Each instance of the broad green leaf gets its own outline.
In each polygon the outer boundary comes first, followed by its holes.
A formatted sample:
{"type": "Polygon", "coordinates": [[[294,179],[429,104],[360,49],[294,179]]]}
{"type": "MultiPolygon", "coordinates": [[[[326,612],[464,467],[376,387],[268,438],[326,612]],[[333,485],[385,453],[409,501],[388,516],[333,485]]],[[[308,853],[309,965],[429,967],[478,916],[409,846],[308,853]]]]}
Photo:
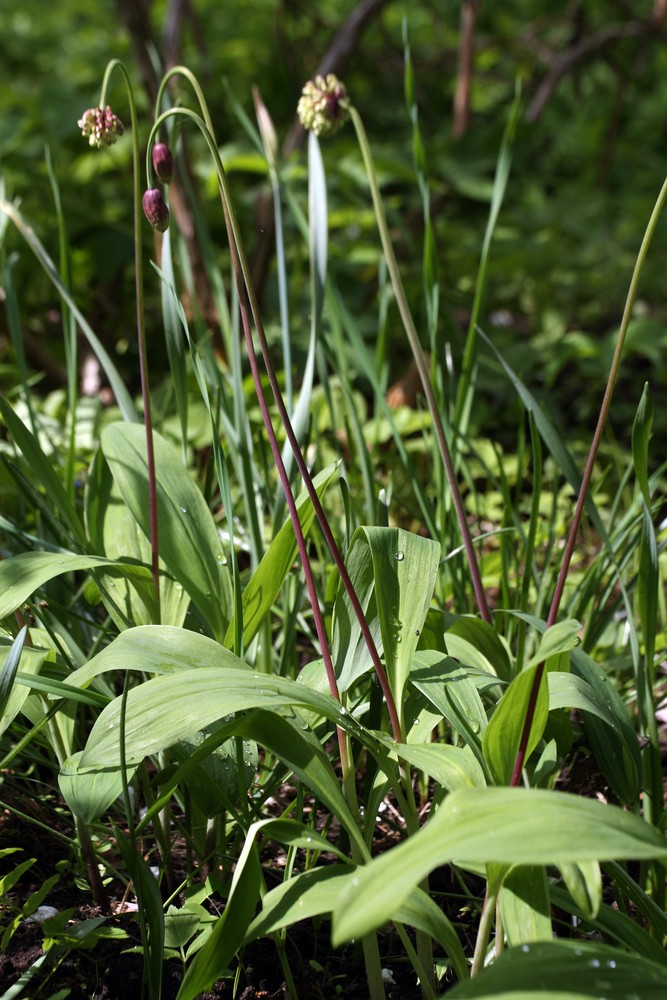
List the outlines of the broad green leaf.
{"type": "Polygon", "coordinates": [[[208,636],[171,626],[147,625],[125,630],[99,653],[68,677],[69,686],[86,687],[96,675],[114,670],[132,670],[147,674],[161,674],[204,666],[229,667],[250,671],[249,666],[228,649],[208,636]]]}
{"type": "Polygon", "coordinates": [[[468,671],[451,658],[435,650],[423,650],[416,653],[410,679],[413,685],[431,702],[464,738],[482,766],[486,767],[481,747],[481,738],[487,726],[487,716],[477,688],[468,671]]]}
{"type": "MultiPolygon", "coordinates": [[[[150,544],[122,497],[120,490],[101,451],[98,451],[89,471],[84,501],[86,525],[91,543],[95,550],[116,561],[151,565],[151,549],[150,544]]],[[[158,621],[152,574],[138,587],[133,579],[124,575],[100,574],[99,580],[102,599],[116,626],[121,630],[129,626],[154,623],[158,621]]],[[[181,585],[165,571],[165,563],[160,559],[160,622],[167,625],[182,626],[191,599],[181,585]]]]}
{"type": "Polygon", "coordinates": [[[636,731],[631,721],[627,707],[613,684],[603,669],[590,657],[578,648],[571,652],[571,671],[585,680],[593,690],[596,701],[606,706],[614,720],[613,726],[608,725],[591,712],[583,710],[584,727],[597,763],[619,799],[627,805],[634,805],[639,794],[639,776],[641,772],[640,750],[636,731]]]}
{"type": "MultiPolygon", "coordinates": [[[[524,670],[516,676],[504,693],[484,733],[483,742],[484,755],[489,768],[498,784],[508,784],[511,780],[523,729],[534,679],[539,664],[524,670]]],[[[542,671],[526,752],[527,760],[541,738],[547,721],[549,709],[549,701],[546,670],[542,671]]]]}
{"type": "Polygon", "coordinates": [[[654,1000],[662,1000],[667,993],[667,969],[643,958],[601,944],[582,941],[558,941],[524,945],[504,952],[495,962],[476,977],[458,985],[447,993],[448,1000],[550,1000],[654,1000]]]}
{"type": "Polygon", "coordinates": [[[336,944],[369,933],[383,923],[431,870],[454,860],[461,863],[490,864],[553,865],[622,858],[667,860],[667,840],[642,819],[617,807],[563,793],[534,789],[489,787],[476,789],[460,789],[451,793],[437,812],[420,831],[396,848],[377,858],[357,872],[357,881],[345,894],[334,913],[334,937],[336,944]]]}
{"type": "Polygon", "coordinates": [[[601,700],[595,689],[583,678],[575,674],[563,672],[549,672],[548,677],[549,701],[549,711],[561,708],[577,709],[594,715],[613,728],[616,724],[614,715],[607,704],[601,700]]]}
{"type": "MultiPolygon", "coordinates": [[[[227,562],[213,517],[201,493],[184,467],[180,455],[166,440],[154,433],[160,555],[172,576],[180,583],[208,622],[215,637],[222,642],[232,616],[233,604],[232,587],[227,562]]],[[[146,537],[150,539],[150,529],[145,430],[136,424],[112,424],[104,430],[101,437],[101,447],[123,499],[146,537]]]]}
{"type": "Polygon", "coordinates": [[[536,652],[524,668],[524,670],[549,660],[573,649],[580,644],[579,632],[581,628],[581,624],[572,618],[558,623],[547,629],[542,636],[539,646],[536,652]]]}
{"type": "Polygon", "coordinates": [[[507,651],[495,629],[489,623],[475,617],[460,616],[446,630],[444,638],[447,652],[464,665],[473,666],[482,670],[494,673],[500,678],[507,681],[511,680],[511,665],[507,651]]]}
{"type": "Polygon", "coordinates": [[[20,606],[45,583],[66,573],[87,570],[108,570],[129,575],[136,580],[150,580],[150,570],[145,567],[127,563],[121,564],[105,558],[61,552],[45,552],[36,550],[21,553],[0,562],[0,619],[4,618],[20,606]]]}
{"type": "MultiPolygon", "coordinates": [[[[587,924],[602,935],[604,939],[652,960],[667,967],[667,953],[659,940],[652,936],[638,923],[636,919],[617,909],[615,903],[613,906],[602,903],[596,917],[587,920],[587,924]]],[[[577,917],[581,915],[580,909],[566,890],[556,886],[550,885],[550,896],[553,905],[577,917]]],[[[664,911],[661,912],[664,920],[664,911]]]]}
{"type": "Polygon", "coordinates": [[[594,861],[575,863],[564,863],[559,866],[561,875],[572,898],[578,907],[582,917],[587,920],[593,919],[597,916],[602,900],[602,882],[599,862],[594,861]]]}
{"type": "MultiPolygon", "coordinates": [[[[256,634],[262,621],[275,601],[297,555],[297,547],[293,524],[289,517],[278,532],[251,578],[243,594],[243,628],[244,646],[248,646],[256,634]]],[[[297,500],[297,510],[304,536],[308,534],[314,521],[315,513],[310,498],[304,491],[297,500]]],[[[335,463],[321,472],[312,480],[319,498],[339,476],[339,463],[335,463]]],[[[231,648],[233,644],[233,624],[229,624],[224,643],[231,648]]]]}
{"type": "MultiPolygon", "coordinates": [[[[403,693],[419,638],[432,598],[441,551],[438,543],[398,528],[361,527],[354,533],[347,558],[361,584],[361,591],[369,611],[369,624],[377,616],[388,678],[398,709],[402,713],[403,693]]],[[[361,647],[360,630],[344,588],[340,585],[336,601],[333,629],[334,637],[333,645],[337,674],[341,679],[341,689],[345,690],[359,674],[360,650],[362,663],[367,666],[370,662],[367,652],[361,647]]]]}
{"type": "Polygon", "coordinates": [[[486,785],[485,775],[469,747],[458,747],[450,745],[431,743],[425,745],[413,744],[391,744],[389,749],[400,758],[429,775],[443,788],[450,791],[460,787],[477,787],[486,785]]]}
{"type": "MultiPolygon", "coordinates": [[[[284,882],[266,895],[262,902],[262,910],[249,926],[245,941],[249,942],[265,936],[299,921],[330,914],[338,897],[354,877],[354,867],[334,864],[304,872],[284,882]]],[[[422,930],[438,942],[450,958],[459,978],[466,978],[468,971],[467,961],[455,930],[435,902],[422,889],[416,889],[392,916],[396,920],[422,930]]]]}
{"type": "MultiPolygon", "coordinates": [[[[61,792],[71,811],[87,825],[97,820],[122,793],[123,787],[120,768],[112,770],[101,770],[93,772],[84,770],[80,771],[78,766],[82,755],[80,750],[67,759],[61,768],[58,780],[61,792]]],[[[127,779],[131,778],[133,769],[127,769],[127,779]]]]}
{"type": "Polygon", "coordinates": [[[510,946],[539,941],[551,940],[553,936],[550,908],[549,890],[545,869],[537,866],[514,866],[505,877],[500,891],[499,900],[503,928],[510,946]]]}

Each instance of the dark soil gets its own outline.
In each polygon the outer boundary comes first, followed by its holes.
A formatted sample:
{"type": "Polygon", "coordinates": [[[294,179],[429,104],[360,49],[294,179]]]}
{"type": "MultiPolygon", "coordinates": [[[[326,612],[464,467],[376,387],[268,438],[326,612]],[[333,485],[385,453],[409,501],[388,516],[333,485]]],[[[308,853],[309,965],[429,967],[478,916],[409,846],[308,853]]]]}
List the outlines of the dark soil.
{"type": "MultiPolygon", "coordinates": [[[[141,1000],[144,969],[143,954],[127,953],[142,942],[136,913],[121,913],[105,918],[102,933],[113,929],[122,930],[127,936],[122,940],[91,936],[92,947],[73,946],[45,959],[42,944],[46,931],[38,924],[21,922],[0,958],[0,997],[24,975],[34,973],[18,997],[32,1000],[141,1000]]],[[[61,911],[72,909],[67,929],[75,930],[81,922],[101,916],[101,910],[91,904],[91,892],[76,885],[66,843],[7,811],[0,811],[0,848],[22,847],[21,853],[0,859],[0,877],[13,869],[19,859],[36,858],[34,866],[26,872],[4,900],[0,900],[0,936],[16,911],[54,872],[59,861],[65,867],[60,880],[42,902],[61,911]]],[[[333,952],[330,943],[330,922],[304,921],[289,928],[285,944],[286,956],[300,1000],[366,1000],[368,993],[362,953],[352,947],[333,952]]],[[[226,979],[221,979],[199,1000],[288,1000],[289,994],[275,942],[264,938],[245,947],[226,979]]],[[[406,959],[402,945],[393,932],[380,937],[382,964],[386,972],[386,1000],[418,1000],[421,996],[412,968],[406,959]]],[[[172,958],[164,962],[162,1000],[175,1000],[183,975],[180,961],[172,958]]],[[[285,861],[267,845],[266,868],[281,868],[285,861]]],[[[452,889],[449,872],[433,873],[434,885],[441,879],[441,887],[452,889]]],[[[38,818],[57,832],[58,823],[53,813],[38,818]]],[[[113,899],[113,883],[108,887],[114,912],[121,906],[120,895],[113,899]]],[[[385,827],[383,839],[392,840],[391,831],[385,827]]],[[[119,894],[123,884],[117,883],[119,894]]]]}

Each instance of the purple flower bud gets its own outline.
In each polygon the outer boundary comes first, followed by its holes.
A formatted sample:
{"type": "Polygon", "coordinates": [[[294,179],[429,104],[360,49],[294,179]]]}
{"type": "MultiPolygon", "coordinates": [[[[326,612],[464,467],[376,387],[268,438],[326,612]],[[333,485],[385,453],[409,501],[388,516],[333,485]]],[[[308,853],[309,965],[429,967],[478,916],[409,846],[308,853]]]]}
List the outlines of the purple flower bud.
{"type": "Polygon", "coordinates": [[[146,217],[151,226],[160,232],[165,232],[169,226],[169,210],[160,190],[154,188],[146,191],[143,196],[142,201],[143,210],[146,217]]]}
{"type": "Polygon", "coordinates": [[[174,168],[174,162],[172,153],[168,146],[163,143],[156,143],[152,149],[152,159],[153,167],[158,178],[163,184],[169,184],[173,178],[174,168]]]}

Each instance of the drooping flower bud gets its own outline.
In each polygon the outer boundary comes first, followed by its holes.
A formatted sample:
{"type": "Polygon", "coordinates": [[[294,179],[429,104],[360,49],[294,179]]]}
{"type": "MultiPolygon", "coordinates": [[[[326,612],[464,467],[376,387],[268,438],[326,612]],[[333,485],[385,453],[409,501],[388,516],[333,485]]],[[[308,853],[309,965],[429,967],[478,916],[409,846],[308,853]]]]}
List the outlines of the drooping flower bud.
{"type": "Polygon", "coordinates": [[[313,81],[308,81],[303,88],[297,108],[297,114],[304,128],[311,130],[318,136],[333,135],[349,116],[347,91],[345,87],[334,74],[328,74],[325,78],[318,74],[313,81]]]}
{"type": "Polygon", "coordinates": [[[173,178],[174,168],[174,160],[170,148],[164,143],[155,143],[152,149],[152,159],[153,167],[157,176],[161,183],[165,184],[169,184],[173,178]]]}
{"type": "Polygon", "coordinates": [[[169,226],[169,210],[160,189],[149,189],[143,194],[142,201],[143,210],[146,217],[151,226],[160,232],[165,232],[169,226]]]}
{"type": "Polygon", "coordinates": [[[124,134],[124,127],[121,121],[112,111],[109,105],[104,108],[99,107],[88,109],[83,113],[82,118],[76,123],[82,132],[83,136],[88,138],[90,146],[100,148],[114,144],[118,138],[124,134]]]}

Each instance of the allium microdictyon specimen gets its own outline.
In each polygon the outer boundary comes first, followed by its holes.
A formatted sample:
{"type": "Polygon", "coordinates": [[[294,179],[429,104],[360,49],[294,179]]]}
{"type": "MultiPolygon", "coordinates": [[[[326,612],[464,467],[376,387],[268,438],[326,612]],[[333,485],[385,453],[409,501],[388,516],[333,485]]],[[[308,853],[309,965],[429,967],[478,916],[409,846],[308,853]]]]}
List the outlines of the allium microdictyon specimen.
{"type": "Polygon", "coordinates": [[[165,232],[169,226],[169,210],[160,189],[155,188],[146,190],[142,198],[142,205],[145,216],[151,226],[161,233],[165,232]]]}
{"type": "Polygon", "coordinates": [[[332,135],[349,118],[347,93],[345,87],[334,74],[328,74],[325,78],[319,75],[304,85],[297,107],[297,113],[304,128],[313,131],[318,137],[332,135]]]}
{"type": "Polygon", "coordinates": [[[77,123],[82,132],[83,136],[88,138],[89,146],[100,148],[114,144],[119,137],[124,134],[124,127],[121,121],[112,111],[109,105],[104,108],[99,107],[87,109],[77,123]]]}
{"type": "Polygon", "coordinates": [[[170,148],[164,143],[155,143],[152,149],[152,164],[159,181],[164,184],[169,184],[173,178],[174,170],[174,160],[170,148]]]}

